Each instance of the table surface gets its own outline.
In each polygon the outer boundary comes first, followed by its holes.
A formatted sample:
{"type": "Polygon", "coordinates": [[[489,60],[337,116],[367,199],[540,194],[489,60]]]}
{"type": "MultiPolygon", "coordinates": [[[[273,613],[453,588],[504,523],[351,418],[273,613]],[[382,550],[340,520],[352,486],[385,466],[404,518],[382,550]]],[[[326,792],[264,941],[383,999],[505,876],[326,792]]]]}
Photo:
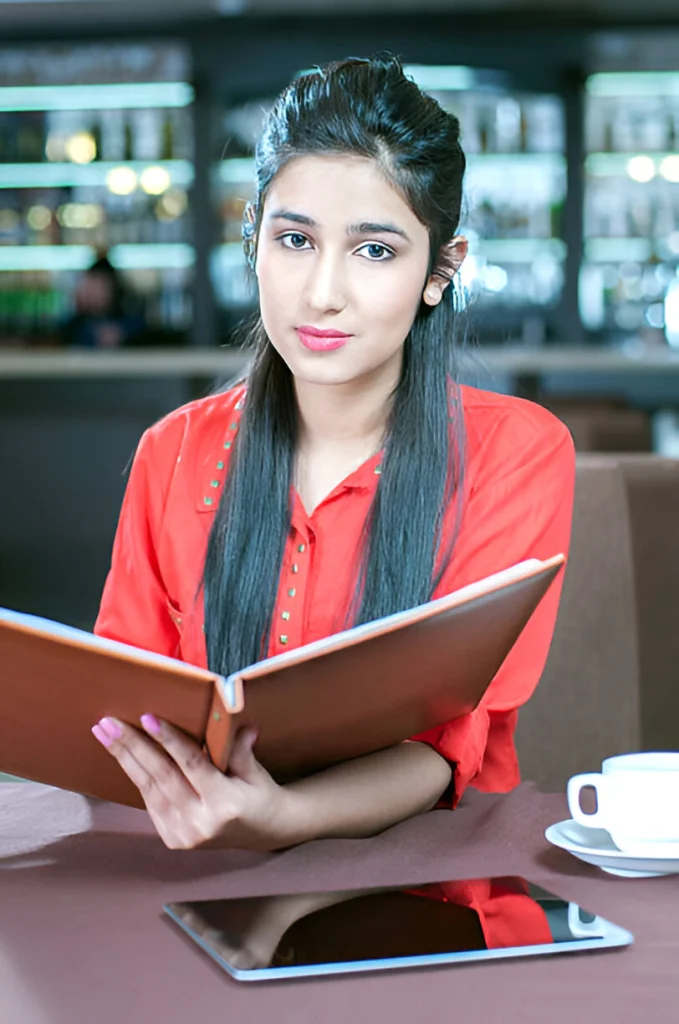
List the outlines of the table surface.
{"type": "Polygon", "coordinates": [[[0,788],[0,1017],[2,1024],[171,1024],[182,1021],[295,1024],[438,1021],[538,1024],[584,1021],[600,1024],[677,1024],[679,988],[679,876],[635,880],[614,878],[550,846],[542,836],[546,825],[567,817],[564,797],[541,794],[529,783],[503,797],[471,793],[455,812],[437,811],[415,818],[368,840],[322,840],[276,854],[221,851],[170,852],[161,845],[143,812],[90,802],[77,795],[33,785],[5,783],[0,788]],[[233,981],[161,914],[162,903],[177,900],[398,884],[517,873],[629,929],[637,939],[631,949],[539,959],[249,985],[233,981]]]}
{"type": "MultiPolygon", "coordinates": [[[[241,350],[233,348],[195,348],[182,349],[101,351],[89,350],[58,350],[0,349],[0,379],[59,379],[204,377],[227,379],[242,372],[247,364],[247,357],[241,350]]],[[[665,346],[651,346],[638,343],[624,349],[601,346],[584,347],[563,345],[536,347],[521,345],[471,347],[461,354],[461,369],[476,373],[502,373],[531,376],[552,373],[618,373],[626,376],[679,374],[679,351],[665,346]]]]}

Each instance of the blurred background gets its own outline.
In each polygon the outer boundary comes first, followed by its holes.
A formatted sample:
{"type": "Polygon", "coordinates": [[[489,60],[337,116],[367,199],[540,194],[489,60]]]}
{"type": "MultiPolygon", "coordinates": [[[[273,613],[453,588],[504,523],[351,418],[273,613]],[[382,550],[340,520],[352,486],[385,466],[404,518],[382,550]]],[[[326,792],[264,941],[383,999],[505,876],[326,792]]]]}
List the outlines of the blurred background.
{"type": "Polygon", "coordinates": [[[0,603],[92,627],[130,459],[142,430],[170,409],[205,392],[244,365],[232,332],[256,302],[240,245],[241,212],[252,191],[252,149],[271,100],[296,72],[332,59],[389,50],[401,56],[414,80],[460,117],[468,163],[463,226],[471,247],[457,288],[474,343],[462,370],[468,381],[542,401],[569,424],[579,450],[679,454],[679,75],[679,6],[669,0],[374,0],[0,0],[0,603]]]}

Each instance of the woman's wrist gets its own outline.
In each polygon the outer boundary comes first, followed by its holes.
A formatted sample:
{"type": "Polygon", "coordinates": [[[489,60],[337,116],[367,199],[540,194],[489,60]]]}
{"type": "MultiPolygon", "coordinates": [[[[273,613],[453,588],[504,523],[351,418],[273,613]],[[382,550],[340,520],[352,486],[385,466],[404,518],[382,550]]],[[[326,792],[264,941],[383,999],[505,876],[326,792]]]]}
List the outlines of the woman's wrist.
{"type": "Polygon", "coordinates": [[[272,823],[272,835],[276,844],[271,849],[281,849],[297,845],[319,837],[318,816],[314,814],[314,805],[313,794],[299,788],[294,784],[280,786],[279,795],[280,799],[272,823]]]}
{"type": "MultiPolygon", "coordinates": [[[[253,805],[250,793],[242,793],[235,832],[240,836],[233,845],[269,851],[279,850],[317,839],[334,837],[353,838],[373,835],[410,816],[432,808],[450,780],[450,768],[437,753],[421,743],[404,743],[392,748],[359,758],[284,785],[277,785],[269,778],[271,788],[263,804],[253,805]]],[[[234,831],[229,829],[229,838],[235,838],[234,831]]]]}

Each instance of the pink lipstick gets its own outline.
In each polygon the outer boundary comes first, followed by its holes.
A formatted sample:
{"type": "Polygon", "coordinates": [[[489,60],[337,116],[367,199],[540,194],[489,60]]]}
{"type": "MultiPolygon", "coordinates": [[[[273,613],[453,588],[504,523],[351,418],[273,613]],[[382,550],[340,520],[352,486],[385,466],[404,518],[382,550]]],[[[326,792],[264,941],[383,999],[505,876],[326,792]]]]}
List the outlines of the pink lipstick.
{"type": "Polygon", "coordinates": [[[329,329],[321,329],[308,325],[303,325],[297,328],[298,334],[303,345],[309,350],[319,352],[331,351],[343,347],[352,336],[343,332],[329,329]]]}

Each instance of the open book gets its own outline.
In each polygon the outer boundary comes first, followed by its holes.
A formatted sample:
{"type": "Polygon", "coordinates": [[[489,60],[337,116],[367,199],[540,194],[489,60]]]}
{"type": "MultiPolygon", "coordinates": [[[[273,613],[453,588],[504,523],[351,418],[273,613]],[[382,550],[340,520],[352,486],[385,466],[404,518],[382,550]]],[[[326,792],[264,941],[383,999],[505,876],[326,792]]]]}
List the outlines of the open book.
{"type": "Polygon", "coordinates": [[[142,806],[140,795],[116,763],[91,735],[90,727],[106,714],[136,725],[146,712],[172,723],[205,745],[212,762],[225,772],[236,728],[255,724],[260,735],[254,753],[280,783],[303,776],[339,762],[391,746],[428,729],[468,713],[476,707],[565,560],[559,555],[546,561],[528,560],[424,605],[359,626],[244,668],[227,679],[180,661],[103,638],[45,619],[0,608],[0,771],[133,806],[142,806]]]}

